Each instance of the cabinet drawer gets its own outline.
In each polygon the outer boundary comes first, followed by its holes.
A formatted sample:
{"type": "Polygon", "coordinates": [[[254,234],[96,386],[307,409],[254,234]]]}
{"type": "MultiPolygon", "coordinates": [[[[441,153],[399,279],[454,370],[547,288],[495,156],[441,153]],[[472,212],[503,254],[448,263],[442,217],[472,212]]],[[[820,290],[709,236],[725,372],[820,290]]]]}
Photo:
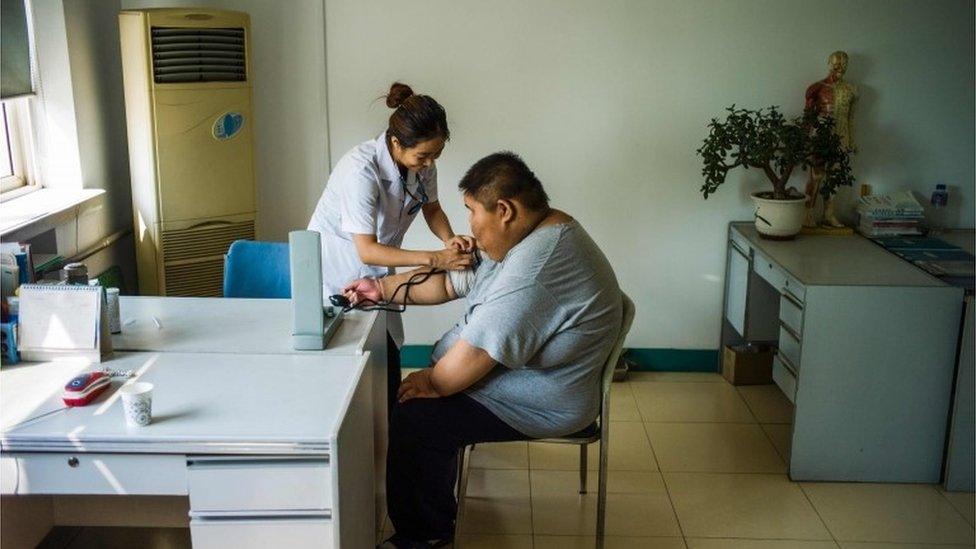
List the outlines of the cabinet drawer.
{"type": "Polygon", "coordinates": [[[248,459],[191,457],[187,471],[189,489],[190,505],[192,512],[225,511],[327,510],[332,507],[332,479],[328,460],[324,458],[312,459],[248,459]]]}
{"type": "Polygon", "coordinates": [[[88,495],[187,495],[186,464],[185,457],[181,455],[95,454],[81,453],[12,453],[1,456],[3,474],[13,474],[13,479],[3,479],[3,494],[65,494],[88,495]]]}
{"type": "Polygon", "coordinates": [[[787,367],[784,364],[778,356],[776,356],[773,363],[772,376],[775,383],[780,388],[791,403],[795,403],[795,398],[797,382],[796,375],[787,367]]]}
{"type": "Polygon", "coordinates": [[[805,288],[800,282],[759,252],[754,252],[753,268],[756,273],[770,284],[773,288],[781,293],[788,292],[802,303],[805,297],[805,288]]]}
{"type": "Polygon", "coordinates": [[[781,359],[795,371],[799,372],[801,365],[802,352],[801,351],[801,341],[792,334],[785,326],[781,325],[779,335],[779,346],[778,351],[782,358],[781,359]]]}
{"type": "Polygon", "coordinates": [[[796,334],[802,335],[803,319],[803,305],[790,294],[783,294],[781,297],[780,301],[779,318],[781,322],[796,334]]]}
{"type": "Polygon", "coordinates": [[[322,517],[311,518],[249,519],[194,519],[190,521],[191,542],[194,549],[265,549],[269,547],[320,548],[335,548],[332,520],[322,517]]]}

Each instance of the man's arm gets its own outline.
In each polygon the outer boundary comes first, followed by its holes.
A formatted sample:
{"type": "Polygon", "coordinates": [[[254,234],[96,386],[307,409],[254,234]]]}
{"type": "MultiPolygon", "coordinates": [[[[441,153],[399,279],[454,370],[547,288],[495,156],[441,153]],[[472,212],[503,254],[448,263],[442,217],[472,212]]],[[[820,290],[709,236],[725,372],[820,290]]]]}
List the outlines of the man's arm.
{"type": "Polygon", "coordinates": [[[354,281],[344,288],[343,293],[350,301],[354,305],[366,299],[376,302],[386,302],[400,304],[416,304],[431,305],[444,303],[458,298],[449,276],[442,272],[425,277],[426,273],[431,273],[431,268],[421,268],[407,272],[376,279],[367,278],[354,281]],[[412,279],[417,282],[409,286],[409,301],[405,301],[407,297],[406,287],[400,287],[412,279]]]}
{"type": "Polygon", "coordinates": [[[398,400],[402,402],[414,398],[433,398],[450,396],[466,389],[488,374],[498,364],[487,352],[460,339],[451,348],[432,368],[420,370],[409,375],[403,382],[398,393],[398,400]]]}

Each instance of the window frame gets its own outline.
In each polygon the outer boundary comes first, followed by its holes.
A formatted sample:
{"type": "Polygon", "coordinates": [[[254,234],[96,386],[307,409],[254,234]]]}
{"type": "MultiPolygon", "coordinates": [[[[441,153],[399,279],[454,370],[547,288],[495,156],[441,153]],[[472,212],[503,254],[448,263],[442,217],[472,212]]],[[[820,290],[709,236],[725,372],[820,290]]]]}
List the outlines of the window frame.
{"type": "Polygon", "coordinates": [[[0,177],[0,201],[15,197],[37,189],[39,186],[34,176],[32,136],[30,114],[28,102],[31,97],[26,96],[2,100],[2,119],[0,123],[5,123],[8,141],[8,152],[10,160],[12,175],[0,177]]]}

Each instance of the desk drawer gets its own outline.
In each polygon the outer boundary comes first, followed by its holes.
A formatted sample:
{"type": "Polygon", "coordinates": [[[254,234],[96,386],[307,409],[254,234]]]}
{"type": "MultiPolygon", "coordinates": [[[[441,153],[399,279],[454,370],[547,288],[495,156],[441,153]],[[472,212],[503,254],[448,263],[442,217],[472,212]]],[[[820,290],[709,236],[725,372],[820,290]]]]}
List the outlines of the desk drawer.
{"type": "Polygon", "coordinates": [[[778,343],[778,351],[784,361],[796,372],[800,371],[802,354],[801,349],[801,342],[784,324],[780,324],[780,329],[778,343]]]}
{"type": "Polygon", "coordinates": [[[213,511],[233,511],[238,512],[305,510],[327,510],[332,508],[332,478],[328,460],[324,458],[272,458],[264,459],[191,457],[188,472],[190,507],[194,513],[213,511]]]}
{"type": "Polygon", "coordinates": [[[772,376],[775,383],[780,388],[791,403],[795,403],[795,399],[797,384],[797,380],[796,376],[782,361],[779,356],[776,356],[773,363],[772,376]]]}
{"type": "Polygon", "coordinates": [[[3,474],[13,473],[13,482],[5,478],[3,485],[3,494],[65,494],[88,495],[187,495],[186,459],[181,455],[108,454],[80,453],[9,453],[1,456],[3,474]]]}
{"type": "Polygon", "coordinates": [[[757,251],[754,252],[753,267],[754,271],[771,285],[777,291],[781,293],[788,292],[793,296],[802,304],[805,298],[805,287],[801,283],[762,254],[757,251]]]}
{"type": "Polygon", "coordinates": [[[779,313],[779,318],[782,324],[784,325],[794,333],[802,336],[803,320],[803,304],[797,300],[794,296],[788,293],[781,294],[779,313]]]}
{"type": "Polygon", "coordinates": [[[265,549],[271,547],[308,548],[312,547],[325,549],[335,547],[332,520],[322,517],[309,518],[249,519],[193,519],[190,523],[191,542],[194,549],[265,549]]]}

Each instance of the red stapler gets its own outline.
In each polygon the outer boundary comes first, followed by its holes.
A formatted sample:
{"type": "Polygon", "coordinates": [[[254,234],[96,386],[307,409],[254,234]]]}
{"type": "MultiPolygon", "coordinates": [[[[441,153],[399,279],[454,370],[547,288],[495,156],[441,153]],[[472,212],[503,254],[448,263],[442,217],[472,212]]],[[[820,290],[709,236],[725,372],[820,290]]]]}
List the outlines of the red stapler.
{"type": "Polygon", "coordinates": [[[66,385],[62,394],[62,398],[65,404],[70,407],[87,405],[111,385],[111,377],[108,373],[100,371],[83,373],[75,377],[66,385]]]}

